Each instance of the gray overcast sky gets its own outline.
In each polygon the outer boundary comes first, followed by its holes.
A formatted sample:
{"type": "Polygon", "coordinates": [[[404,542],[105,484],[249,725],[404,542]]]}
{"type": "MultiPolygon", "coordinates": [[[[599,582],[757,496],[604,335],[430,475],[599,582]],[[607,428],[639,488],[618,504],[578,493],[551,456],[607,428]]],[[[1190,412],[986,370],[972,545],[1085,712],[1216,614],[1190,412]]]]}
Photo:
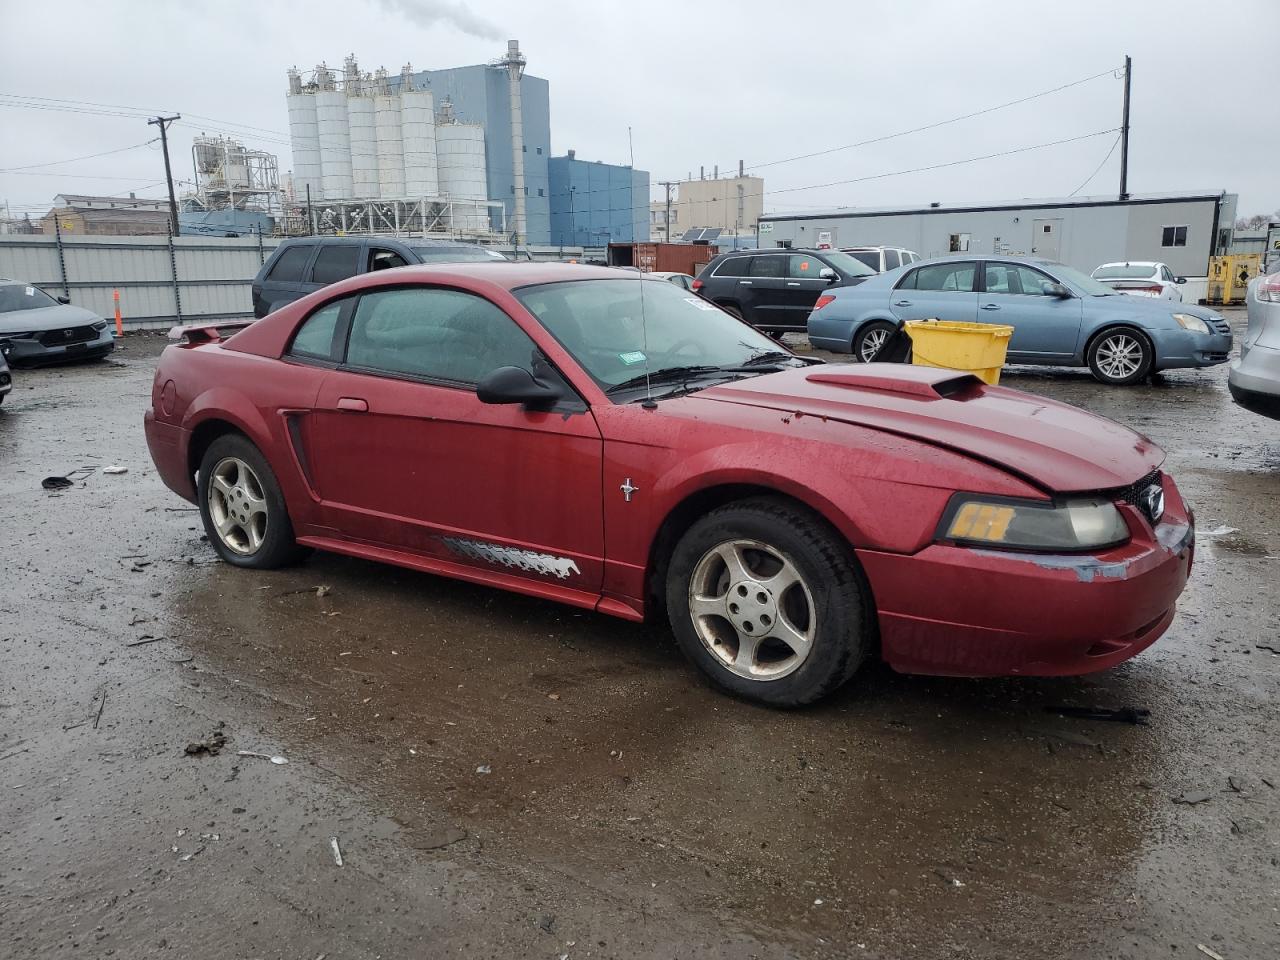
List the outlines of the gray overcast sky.
{"type": "MultiPolygon", "coordinates": [[[[550,81],[553,153],[625,164],[631,125],[636,165],[659,179],[796,156],[941,121],[1098,74],[1134,58],[1130,192],[1223,189],[1240,194],[1240,215],[1280,209],[1280,113],[1275,89],[1280,52],[1280,1],[1239,0],[1221,11],[1192,0],[957,3],[929,0],[906,3],[626,2],[368,0],[204,3],[0,0],[5,52],[0,62],[0,94],[97,103],[180,112],[196,127],[174,129],[175,177],[190,178],[190,135],[229,129],[195,115],[275,131],[283,143],[237,131],[250,144],[279,153],[282,171],[289,168],[284,69],[357,54],[363,68],[437,68],[484,62],[500,55],[508,38],[519,38],[532,73],[550,81]]],[[[1012,108],[885,142],[764,168],[767,210],[1065,196],[1103,165],[1081,194],[1106,194],[1118,189],[1119,149],[1103,162],[1116,133],[964,165],[811,189],[793,189],[935,165],[1118,128],[1122,91],[1118,72],[1012,108]]],[[[162,194],[163,167],[157,144],[80,162],[11,170],[141,144],[156,133],[141,118],[11,106],[1,96],[0,196],[18,212],[43,213],[57,192],[162,194]]]]}

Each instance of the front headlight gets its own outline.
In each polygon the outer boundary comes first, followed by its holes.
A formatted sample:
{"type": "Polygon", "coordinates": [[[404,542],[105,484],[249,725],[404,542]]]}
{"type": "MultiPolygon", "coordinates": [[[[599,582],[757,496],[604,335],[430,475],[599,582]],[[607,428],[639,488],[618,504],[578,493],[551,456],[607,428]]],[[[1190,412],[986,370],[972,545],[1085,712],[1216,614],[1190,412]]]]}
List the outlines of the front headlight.
{"type": "Polygon", "coordinates": [[[1210,334],[1210,330],[1206,322],[1202,319],[1191,315],[1179,313],[1175,313],[1173,316],[1180,326],[1189,331],[1204,334],[1210,334]]]}
{"type": "Polygon", "coordinates": [[[97,331],[101,331],[107,328],[107,320],[101,319],[92,324],[92,328],[97,331]]]}
{"type": "Polygon", "coordinates": [[[1098,498],[1075,498],[1054,503],[957,494],[948,505],[938,529],[937,539],[965,545],[1046,551],[1085,551],[1116,545],[1129,540],[1129,530],[1121,514],[1111,501],[1098,498]]]}

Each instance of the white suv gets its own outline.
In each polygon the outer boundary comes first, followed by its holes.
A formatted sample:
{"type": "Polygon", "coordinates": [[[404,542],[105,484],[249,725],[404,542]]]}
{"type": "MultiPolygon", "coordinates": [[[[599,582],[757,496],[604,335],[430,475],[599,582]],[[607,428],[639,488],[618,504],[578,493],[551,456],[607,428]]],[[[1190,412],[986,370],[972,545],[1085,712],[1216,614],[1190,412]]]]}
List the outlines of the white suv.
{"type": "Polygon", "coordinates": [[[887,246],[861,246],[857,247],[842,248],[842,251],[854,257],[878,273],[882,273],[917,261],[922,259],[918,253],[902,248],[887,246]]]}

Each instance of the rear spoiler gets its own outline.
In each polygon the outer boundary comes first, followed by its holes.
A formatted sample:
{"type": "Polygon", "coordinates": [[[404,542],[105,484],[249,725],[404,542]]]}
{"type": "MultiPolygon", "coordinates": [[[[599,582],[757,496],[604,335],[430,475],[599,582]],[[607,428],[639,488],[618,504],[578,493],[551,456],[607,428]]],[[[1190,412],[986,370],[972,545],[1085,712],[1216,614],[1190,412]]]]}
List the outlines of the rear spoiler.
{"type": "Polygon", "coordinates": [[[208,343],[215,343],[225,339],[224,331],[228,331],[227,336],[254,323],[256,319],[242,319],[236,320],[211,321],[207,323],[178,326],[171,328],[167,336],[171,340],[178,341],[185,345],[191,346],[208,343]]]}

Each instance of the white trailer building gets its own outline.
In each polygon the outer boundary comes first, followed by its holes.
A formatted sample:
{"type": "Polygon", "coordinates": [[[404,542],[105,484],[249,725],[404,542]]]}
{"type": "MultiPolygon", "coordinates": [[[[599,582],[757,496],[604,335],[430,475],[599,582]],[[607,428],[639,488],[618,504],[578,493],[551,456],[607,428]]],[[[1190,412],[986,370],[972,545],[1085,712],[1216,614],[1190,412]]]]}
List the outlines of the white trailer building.
{"type": "Polygon", "coordinates": [[[1223,191],[1133,195],[1123,201],[1110,196],[968,204],[931,204],[902,208],[845,208],[824,212],[764,214],[758,221],[759,245],[802,248],[883,245],[906,247],[926,257],[955,253],[1041,256],[1060,261],[1088,273],[1105,261],[1148,260],[1166,262],[1175,273],[1189,277],[1206,277],[1209,257],[1228,251],[1236,210],[1236,195],[1223,191]]]}

